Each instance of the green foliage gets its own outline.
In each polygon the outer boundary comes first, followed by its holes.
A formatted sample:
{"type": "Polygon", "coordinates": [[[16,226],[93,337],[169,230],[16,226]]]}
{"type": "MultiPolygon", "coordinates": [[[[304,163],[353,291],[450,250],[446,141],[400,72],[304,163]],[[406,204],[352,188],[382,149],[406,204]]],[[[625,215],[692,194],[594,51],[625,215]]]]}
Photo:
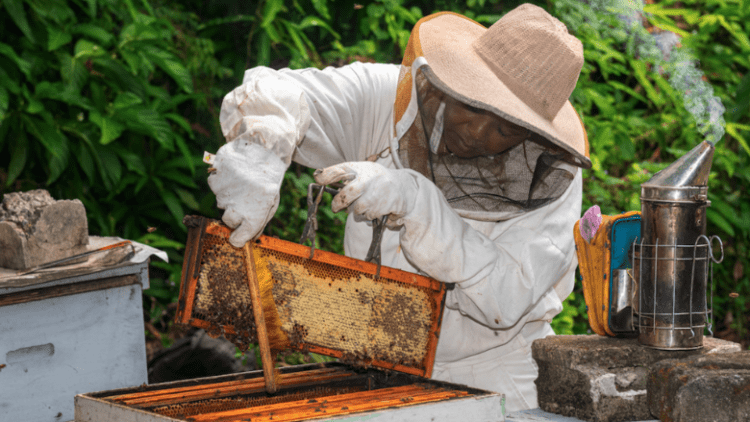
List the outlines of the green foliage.
{"type": "MultiPolygon", "coordinates": [[[[571,100],[583,117],[589,136],[593,169],[584,172],[584,210],[596,203],[606,215],[640,209],[640,184],[703,140],[700,124],[686,109],[686,101],[694,101],[675,87],[676,69],[647,49],[650,36],[646,30],[627,32],[616,20],[613,13],[596,11],[583,2],[568,0],[556,0],[555,13],[583,43],[585,54],[584,68],[571,100]]],[[[720,235],[724,242],[726,257],[723,263],[714,267],[714,302],[719,330],[727,334],[734,332],[736,341],[746,336],[748,320],[745,298],[750,296],[750,279],[743,269],[749,266],[748,251],[750,244],[750,196],[746,188],[750,183],[750,151],[747,140],[750,118],[747,112],[750,101],[749,55],[750,9],[741,2],[723,1],[678,1],[667,0],[644,7],[652,32],[663,29],[680,33],[682,46],[672,51],[672,63],[677,56],[695,57],[694,63],[702,70],[716,95],[726,106],[726,135],[717,143],[709,186],[708,233],[720,235]]],[[[590,1],[591,5],[614,4],[618,1],[590,1]]]]}
{"type": "Polygon", "coordinates": [[[591,332],[588,326],[585,301],[584,300],[582,291],[580,288],[573,291],[563,302],[563,311],[553,319],[551,325],[555,333],[559,335],[582,334],[591,332]]]}
{"type": "MultiPolygon", "coordinates": [[[[489,26],[523,1],[479,0],[458,1],[354,0],[223,2],[156,0],[60,0],[56,1],[2,0],[0,4],[0,159],[0,193],[44,187],[56,198],[80,198],[86,206],[91,234],[127,237],[168,251],[170,263],[152,262],[151,287],[145,292],[146,310],[152,323],[166,328],[177,296],[186,231],[181,221],[186,212],[218,218],[214,197],[207,186],[202,151],[216,151],[224,142],[217,122],[222,96],[240,83],[245,69],[260,65],[298,68],[345,64],[355,60],[399,63],[412,25],[421,17],[440,10],[456,11],[489,26]]],[[[584,209],[597,203],[607,215],[640,208],[639,185],[702,140],[702,128],[686,110],[686,99],[670,78],[675,71],[654,60],[654,48],[645,29],[623,28],[614,14],[593,10],[614,0],[533,1],[561,19],[584,44],[585,64],[571,100],[584,119],[589,137],[593,167],[584,174],[584,209]]],[[[715,301],[718,329],[745,337],[750,293],[750,200],[747,187],[750,183],[750,53],[750,9],[747,2],[724,0],[667,0],[645,6],[649,25],[682,34],[680,54],[689,51],[726,108],[726,135],[717,145],[709,190],[708,231],[724,239],[726,260],[715,268],[715,301]]],[[[306,193],[312,172],[293,165],[285,176],[280,207],[265,233],[297,242],[306,218],[306,193]]],[[[319,215],[318,247],[342,253],[344,214],[332,214],[327,195],[319,215]]],[[[579,286],[565,302],[563,313],[552,322],[556,330],[566,333],[587,332],[585,306],[579,286]]]]}
{"type": "Polygon", "coordinates": [[[130,238],[167,250],[170,264],[155,262],[151,288],[145,293],[159,300],[161,307],[175,300],[185,231],[181,221],[186,212],[213,214],[213,197],[206,194],[205,175],[199,155],[205,141],[198,138],[193,128],[203,129],[189,117],[206,104],[205,83],[228,74],[213,59],[195,63],[189,57],[213,55],[211,42],[185,32],[158,7],[154,8],[144,1],[138,3],[103,0],[45,2],[6,0],[2,4],[8,13],[0,13],[0,25],[4,28],[0,42],[0,172],[0,192],[45,187],[58,199],[79,198],[86,206],[91,234],[130,238]],[[157,231],[146,235],[149,227],[157,231]]]}

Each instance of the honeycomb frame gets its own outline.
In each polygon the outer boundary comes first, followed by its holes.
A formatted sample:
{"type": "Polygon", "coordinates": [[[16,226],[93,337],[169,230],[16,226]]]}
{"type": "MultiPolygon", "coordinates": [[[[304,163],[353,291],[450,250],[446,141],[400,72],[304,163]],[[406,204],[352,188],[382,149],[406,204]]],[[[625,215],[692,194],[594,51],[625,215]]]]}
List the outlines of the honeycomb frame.
{"type": "MultiPolygon", "coordinates": [[[[251,245],[259,282],[273,284],[273,294],[282,329],[290,339],[292,349],[313,352],[334,357],[354,366],[382,368],[427,377],[431,376],[445,299],[445,284],[424,276],[383,266],[378,277],[376,264],[316,249],[311,259],[309,247],[270,237],[262,236],[251,245]]],[[[176,322],[205,329],[212,336],[223,335],[243,350],[257,338],[249,295],[242,248],[233,248],[227,241],[231,230],[220,222],[202,217],[188,216],[185,221],[189,229],[176,322]]]]}

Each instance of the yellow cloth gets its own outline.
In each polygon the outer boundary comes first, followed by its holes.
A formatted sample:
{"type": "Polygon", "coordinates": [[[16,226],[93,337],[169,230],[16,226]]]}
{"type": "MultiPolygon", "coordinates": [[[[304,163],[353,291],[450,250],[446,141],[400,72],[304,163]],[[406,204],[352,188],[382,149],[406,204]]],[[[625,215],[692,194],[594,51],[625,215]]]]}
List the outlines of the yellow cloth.
{"type": "Polygon", "coordinates": [[[622,218],[627,218],[641,213],[638,211],[633,211],[615,216],[602,215],[602,221],[596,233],[589,243],[582,236],[579,228],[580,220],[574,224],[574,236],[582,281],[585,301],[587,305],[589,324],[594,332],[603,336],[617,336],[608,325],[611,267],[611,231],[614,222],[622,218]]]}

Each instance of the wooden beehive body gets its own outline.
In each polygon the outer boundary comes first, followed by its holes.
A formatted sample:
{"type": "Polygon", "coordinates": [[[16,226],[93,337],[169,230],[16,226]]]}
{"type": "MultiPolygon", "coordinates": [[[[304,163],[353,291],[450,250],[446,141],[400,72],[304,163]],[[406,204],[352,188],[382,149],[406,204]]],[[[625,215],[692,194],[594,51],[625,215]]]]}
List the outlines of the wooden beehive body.
{"type": "MultiPolygon", "coordinates": [[[[309,247],[261,235],[252,248],[258,280],[262,283],[272,283],[273,297],[283,330],[289,338],[293,349],[314,352],[335,357],[357,366],[373,366],[427,377],[431,375],[444,303],[445,289],[443,284],[427,277],[386,267],[381,268],[380,277],[376,277],[377,265],[317,249],[311,259],[309,247]]],[[[177,322],[203,328],[213,335],[222,334],[241,347],[257,340],[242,249],[235,248],[227,241],[231,230],[218,221],[196,217],[187,219],[189,231],[184,264],[177,322]]]]}
{"type": "Polygon", "coordinates": [[[268,421],[283,422],[313,420],[366,420],[370,421],[429,420],[437,422],[468,421],[503,421],[503,395],[467,387],[429,380],[417,376],[374,370],[355,370],[339,363],[326,363],[282,368],[279,381],[280,389],[276,395],[266,395],[261,371],[190,380],[78,395],[75,399],[76,422],[112,421],[125,422],[223,421],[268,421]]]}

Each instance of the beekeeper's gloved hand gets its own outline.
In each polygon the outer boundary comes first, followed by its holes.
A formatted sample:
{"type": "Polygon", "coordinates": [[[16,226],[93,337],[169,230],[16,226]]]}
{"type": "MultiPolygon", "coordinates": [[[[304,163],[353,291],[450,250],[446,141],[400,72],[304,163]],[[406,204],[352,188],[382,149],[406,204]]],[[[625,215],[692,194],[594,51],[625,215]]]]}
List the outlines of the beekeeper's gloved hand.
{"type": "Polygon", "coordinates": [[[337,182],[344,182],[346,186],[335,196],[332,202],[332,208],[335,213],[348,207],[350,212],[367,220],[372,220],[385,215],[389,216],[389,227],[401,225],[401,218],[409,213],[416,197],[417,185],[407,170],[393,170],[373,162],[347,162],[316,171],[314,175],[316,182],[325,185],[337,182]]]}
{"type": "Polygon", "coordinates": [[[401,248],[406,258],[418,269],[439,281],[459,283],[480,277],[492,267],[496,254],[487,252],[496,248],[492,241],[469,226],[451,207],[440,190],[429,180],[414,170],[406,169],[388,169],[376,163],[366,162],[349,162],[316,171],[315,178],[318,183],[327,184],[342,181],[347,184],[333,200],[334,212],[346,207],[357,216],[369,220],[385,215],[390,215],[386,225],[391,229],[398,229],[401,248]]]}
{"type": "Polygon", "coordinates": [[[225,210],[222,219],[227,226],[234,229],[229,238],[230,243],[236,247],[241,247],[248,241],[258,237],[273,216],[279,204],[279,191],[287,165],[273,152],[258,144],[242,140],[235,140],[224,145],[217,152],[212,165],[216,169],[208,178],[208,184],[216,195],[218,207],[225,210]]]}

